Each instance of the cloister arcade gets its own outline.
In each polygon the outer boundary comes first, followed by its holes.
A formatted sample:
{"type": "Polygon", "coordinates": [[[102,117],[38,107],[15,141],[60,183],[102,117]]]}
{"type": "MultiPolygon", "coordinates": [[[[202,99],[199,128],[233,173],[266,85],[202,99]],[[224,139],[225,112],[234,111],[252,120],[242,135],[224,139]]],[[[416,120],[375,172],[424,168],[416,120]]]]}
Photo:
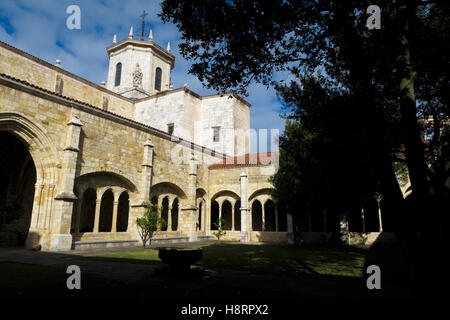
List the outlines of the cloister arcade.
{"type": "Polygon", "coordinates": [[[133,184],[117,174],[106,172],[100,172],[83,175],[76,179],[75,184],[75,194],[78,196],[72,217],[71,228],[71,233],[75,236],[80,237],[87,234],[127,232],[130,218],[130,199],[135,193],[135,188],[133,184]]]}
{"type": "MultiPolygon", "coordinates": [[[[281,206],[279,210],[278,203],[271,193],[271,189],[262,189],[255,192],[249,199],[250,218],[249,231],[280,232],[287,232],[287,221],[286,213],[281,206]]],[[[229,191],[221,191],[214,196],[211,201],[211,230],[217,230],[215,223],[221,217],[224,221],[224,230],[237,231],[241,231],[241,213],[240,209],[241,205],[240,197],[236,193],[229,191]]]]}
{"type": "Polygon", "coordinates": [[[159,231],[173,232],[180,233],[179,226],[180,210],[183,204],[186,199],[185,193],[176,185],[172,183],[168,182],[163,182],[152,186],[151,191],[151,203],[157,205],[161,210],[161,216],[167,223],[166,227],[159,231]]]}

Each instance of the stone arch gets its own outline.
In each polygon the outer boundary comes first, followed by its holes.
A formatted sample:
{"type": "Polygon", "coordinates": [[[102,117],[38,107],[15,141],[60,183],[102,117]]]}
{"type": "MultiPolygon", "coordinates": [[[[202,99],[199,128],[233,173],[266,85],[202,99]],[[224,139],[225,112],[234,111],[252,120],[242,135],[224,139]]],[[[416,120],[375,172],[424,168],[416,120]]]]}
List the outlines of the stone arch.
{"type": "Polygon", "coordinates": [[[8,132],[0,131],[0,201],[0,245],[13,246],[18,245],[20,246],[25,245],[25,240],[30,228],[36,181],[36,167],[26,145],[16,136],[8,132]]]}
{"type": "Polygon", "coordinates": [[[231,198],[237,201],[238,200],[240,199],[240,196],[236,193],[232,191],[228,190],[221,190],[212,196],[211,199],[214,200],[221,198],[231,198]]]}
{"type": "Polygon", "coordinates": [[[129,196],[127,191],[123,191],[120,195],[118,199],[117,219],[116,230],[118,232],[126,232],[128,227],[129,211],[129,196]]]}
{"type": "Polygon", "coordinates": [[[187,197],[185,191],[177,185],[171,182],[161,182],[151,186],[151,195],[157,195],[171,194],[176,196],[181,199],[186,199],[187,197]]]}
{"type": "Polygon", "coordinates": [[[57,180],[55,170],[57,163],[57,152],[52,141],[48,138],[42,130],[30,120],[20,114],[14,113],[6,112],[4,113],[0,113],[0,131],[4,131],[9,132],[18,138],[27,146],[36,168],[36,176],[37,184],[56,184],[57,180]]]}
{"type": "Polygon", "coordinates": [[[197,188],[196,192],[196,196],[197,198],[201,198],[205,197],[207,193],[205,189],[200,187],[198,188],[197,188]]]}
{"type": "Polygon", "coordinates": [[[12,112],[0,112],[0,131],[9,132],[20,140],[28,150],[34,164],[36,173],[36,187],[33,198],[31,221],[26,241],[27,245],[30,246],[40,243],[43,235],[51,230],[51,216],[54,205],[53,199],[57,193],[55,189],[58,181],[56,169],[59,162],[58,153],[55,147],[55,143],[36,125],[30,120],[22,115],[12,112]]]}
{"type": "Polygon", "coordinates": [[[252,200],[262,196],[274,197],[273,194],[275,190],[276,189],[270,188],[262,188],[253,192],[248,199],[250,203],[252,200]]]}
{"type": "Polygon", "coordinates": [[[92,172],[86,173],[80,176],[75,179],[75,189],[78,191],[82,190],[88,187],[99,188],[106,188],[102,191],[106,191],[108,187],[117,187],[125,189],[131,193],[136,194],[138,193],[137,187],[130,179],[123,175],[112,171],[96,171],[92,172]]]}

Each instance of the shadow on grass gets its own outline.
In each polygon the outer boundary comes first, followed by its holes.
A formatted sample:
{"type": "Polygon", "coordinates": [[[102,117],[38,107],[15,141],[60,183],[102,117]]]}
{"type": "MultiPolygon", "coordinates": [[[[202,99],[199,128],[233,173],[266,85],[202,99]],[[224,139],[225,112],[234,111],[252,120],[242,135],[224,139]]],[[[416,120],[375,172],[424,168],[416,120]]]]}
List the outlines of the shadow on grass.
{"type": "Polygon", "coordinates": [[[137,299],[170,303],[173,308],[173,302],[196,301],[206,301],[223,302],[232,299],[236,301],[246,301],[257,296],[268,301],[280,300],[285,301],[292,297],[288,293],[272,292],[268,290],[256,290],[252,288],[241,288],[237,285],[232,287],[219,284],[206,285],[199,288],[183,284],[175,286],[165,284],[161,286],[152,282],[141,281],[137,282],[128,282],[110,279],[87,272],[82,272],[81,283],[81,290],[68,290],[66,285],[67,275],[64,267],[48,266],[9,262],[0,262],[0,274],[9,276],[0,278],[0,300],[28,300],[37,301],[45,299],[60,300],[104,300],[129,299],[135,301],[137,299]]]}
{"type": "MultiPolygon", "coordinates": [[[[257,275],[268,275],[272,276],[330,280],[360,282],[363,276],[363,267],[367,250],[344,246],[324,244],[316,245],[254,245],[219,243],[202,247],[204,248],[203,256],[198,265],[209,269],[222,270],[235,270],[257,275]]],[[[153,249],[139,249],[129,251],[85,258],[90,260],[125,263],[132,263],[156,265],[162,264],[158,257],[158,251],[153,249]]]]}
{"type": "Polygon", "coordinates": [[[232,244],[216,244],[208,247],[204,248],[204,256],[199,264],[208,268],[225,269],[231,269],[249,272],[253,274],[261,274],[290,277],[352,281],[361,281],[364,258],[367,251],[363,249],[354,248],[345,246],[329,245],[325,244],[317,245],[254,245],[232,244]]]}
{"type": "MultiPolygon", "coordinates": [[[[385,242],[378,240],[373,243],[373,244],[368,251],[364,264],[364,269],[365,271],[369,265],[376,265],[380,267],[382,283],[388,283],[402,285],[409,285],[409,269],[410,269],[406,253],[399,242],[385,242]]],[[[382,233],[379,238],[379,240],[382,236],[382,233]]]]}

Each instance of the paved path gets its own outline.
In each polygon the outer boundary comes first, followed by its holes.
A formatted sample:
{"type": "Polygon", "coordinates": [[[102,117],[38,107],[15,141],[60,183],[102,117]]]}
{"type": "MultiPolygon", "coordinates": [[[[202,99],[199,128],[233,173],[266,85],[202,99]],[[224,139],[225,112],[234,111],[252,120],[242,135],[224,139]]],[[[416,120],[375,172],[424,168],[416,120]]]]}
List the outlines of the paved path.
{"type": "MultiPolygon", "coordinates": [[[[210,286],[224,286],[258,290],[269,292],[273,295],[279,294],[284,297],[308,297],[328,300],[341,299],[407,299],[412,298],[410,291],[404,288],[384,285],[382,290],[371,291],[366,288],[364,282],[358,283],[330,281],[326,280],[300,279],[255,275],[242,271],[207,269],[204,278],[187,280],[162,278],[155,275],[155,271],[159,266],[155,265],[97,261],[86,259],[86,256],[136,249],[136,247],[130,248],[115,248],[79,251],[75,250],[61,253],[39,252],[16,248],[6,248],[0,249],[0,262],[14,262],[47,266],[66,267],[72,264],[79,265],[82,271],[92,273],[110,279],[121,281],[126,283],[143,281],[151,283],[156,286],[197,289],[206,288],[210,286]]],[[[204,245],[208,243],[196,243],[192,246],[204,245]]]]}

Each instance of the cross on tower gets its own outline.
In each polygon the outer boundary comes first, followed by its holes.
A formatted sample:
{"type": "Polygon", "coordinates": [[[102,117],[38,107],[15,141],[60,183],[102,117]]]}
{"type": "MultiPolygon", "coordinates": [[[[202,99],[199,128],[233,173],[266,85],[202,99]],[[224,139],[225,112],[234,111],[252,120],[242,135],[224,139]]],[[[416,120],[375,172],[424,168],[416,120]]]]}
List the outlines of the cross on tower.
{"type": "Polygon", "coordinates": [[[142,25],[141,40],[145,39],[144,38],[145,21],[145,17],[148,15],[144,9],[143,12],[140,17],[142,18],[142,25]]]}

